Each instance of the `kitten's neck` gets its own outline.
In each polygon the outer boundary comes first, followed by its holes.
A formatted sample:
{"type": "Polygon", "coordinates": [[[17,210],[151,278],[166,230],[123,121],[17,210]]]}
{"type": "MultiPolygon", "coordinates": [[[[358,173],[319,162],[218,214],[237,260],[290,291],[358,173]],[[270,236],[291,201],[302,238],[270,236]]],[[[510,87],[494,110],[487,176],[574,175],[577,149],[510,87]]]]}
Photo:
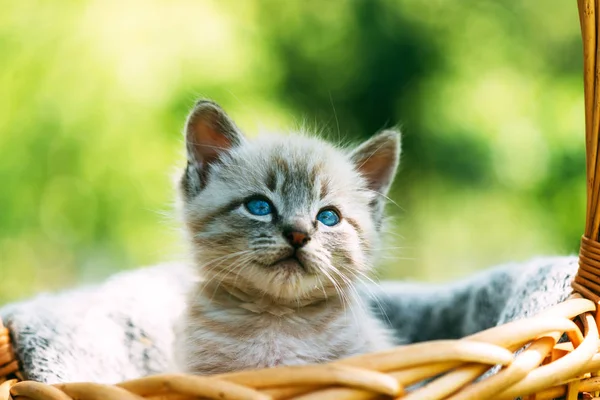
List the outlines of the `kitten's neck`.
{"type": "Polygon", "coordinates": [[[210,284],[202,286],[199,294],[209,300],[212,305],[227,308],[240,308],[256,314],[269,314],[279,317],[309,309],[313,310],[327,306],[327,304],[337,304],[342,301],[336,295],[332,298],[322,296],[307,298],[287,299],[275,298],[264,293],[254,290],[242,289],[222,282],[219,284],[210,284]]]}

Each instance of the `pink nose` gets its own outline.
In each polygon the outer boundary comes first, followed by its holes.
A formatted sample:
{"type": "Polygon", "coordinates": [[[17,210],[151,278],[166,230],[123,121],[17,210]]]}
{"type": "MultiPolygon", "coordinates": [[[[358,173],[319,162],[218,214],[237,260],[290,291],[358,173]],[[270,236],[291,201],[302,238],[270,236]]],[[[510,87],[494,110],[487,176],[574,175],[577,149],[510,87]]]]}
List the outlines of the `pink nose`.
{"type": "Polygon", "coordinates": [[[302,247],[307,244],[309,240],[310,242],[310,238],[308,234],[304,232],[296,231],[288,231],[284,233],[284,235],[288,241],[294,248],[298,248],[302,247]]]}

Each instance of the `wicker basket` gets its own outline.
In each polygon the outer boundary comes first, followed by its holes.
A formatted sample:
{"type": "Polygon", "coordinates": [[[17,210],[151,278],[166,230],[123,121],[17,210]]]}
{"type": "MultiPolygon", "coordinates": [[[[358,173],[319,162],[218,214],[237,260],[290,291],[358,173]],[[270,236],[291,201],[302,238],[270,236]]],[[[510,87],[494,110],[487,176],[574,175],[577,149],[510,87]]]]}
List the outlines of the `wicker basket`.
{"type": "Polygon", "coordinates": [[[579,269],[573,283],[575,291],[568,300],[531,318],[502,325],[459,340],[440,340],[398,347],[392,350],[353,357],[322,365],[284,367],[231,373],[207,377],[184,375],[157,375],[113,385],[89,383],[72,383],[49,385],[31,381],[23,381],[10,341],[9,331],[0,323],[0,399],[71,400],[153,399],[159,400],[226,399],[230,400],[263,399],[341,400],[376,399],[511,399],[517,397],[540,400],[564,397],[569,400],[600,398],[600,360],[597,304],[600,300],[600,161],[598,156],[600,121],[600,64],[596,64],[600,48],[597,19],[600,15],[600,0],[578,0],[583,40],[587,171],[587,222],[581,244],[579,269]],[[481,380],[476,379],[495,366],[502,366],[497,373],[481,380]],[[426,379],[428,383],[408,392],[407,387],[426,379]],[[570,341],[556,344],[564,332],[570,341]],[[527,345],[526,349],[515,356],[513,352],[527,345]]]}

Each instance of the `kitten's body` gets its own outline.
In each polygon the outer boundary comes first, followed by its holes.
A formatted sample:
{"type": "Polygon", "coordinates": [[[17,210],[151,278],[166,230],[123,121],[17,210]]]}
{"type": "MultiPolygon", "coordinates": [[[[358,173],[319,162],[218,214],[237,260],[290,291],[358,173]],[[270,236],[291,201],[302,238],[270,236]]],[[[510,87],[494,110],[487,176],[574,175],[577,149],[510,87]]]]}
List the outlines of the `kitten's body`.
{"type": "Polygon", "coordinates": [[[188,165],[181,182],[183,219],[187,229],[195,264],[202,281],[190,295],[187,312],[178,331],[176,350],[179,367],[184,371],[203,374],[253,368],[323,362],[392,346],[391,337],[356,291],[356,284],[368,278],[378,244],[384,198],[393,178],[399,157],[399,134],[387,130],[353,150],[340,149],[321,140],[300,135],[259,137],[248,141],[216,104],[200,101],[189,117],[186,127],[188,165]]]}
{"type": "Polygon", "coordinates": [[[268,305],[254,307],[249,303],[224,291],[217,290],[215,296],[204,294],[196,295],[188,310],[182,337],[183,343],[177,347],[187,353],[175,355],[180,359],[187,360],[185,368],[196,373],[209,374],[282,365],[293,365],[321,363],[357,354],[384,349],[390,345],[391,337],[378,319],[372,316],[364,298],[353,298],[344,306],[339,298],[300,307],[291,304],[287,307],[268,305]]]}

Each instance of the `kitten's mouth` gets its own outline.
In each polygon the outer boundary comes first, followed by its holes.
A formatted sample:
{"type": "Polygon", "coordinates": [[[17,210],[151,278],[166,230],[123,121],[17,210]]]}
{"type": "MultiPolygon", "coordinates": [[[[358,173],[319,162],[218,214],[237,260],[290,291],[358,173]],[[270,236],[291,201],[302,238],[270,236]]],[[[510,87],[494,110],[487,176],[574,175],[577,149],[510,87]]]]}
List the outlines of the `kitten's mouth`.
{"type": "Polygon", "coordinates": [[[299,269],[306,271],[306,269],[304,265],[300,259],[295,255],[294,255],[283,258],[272,265],[273,267],[280,268],[288,270],[292,270],[299,269]]]}

